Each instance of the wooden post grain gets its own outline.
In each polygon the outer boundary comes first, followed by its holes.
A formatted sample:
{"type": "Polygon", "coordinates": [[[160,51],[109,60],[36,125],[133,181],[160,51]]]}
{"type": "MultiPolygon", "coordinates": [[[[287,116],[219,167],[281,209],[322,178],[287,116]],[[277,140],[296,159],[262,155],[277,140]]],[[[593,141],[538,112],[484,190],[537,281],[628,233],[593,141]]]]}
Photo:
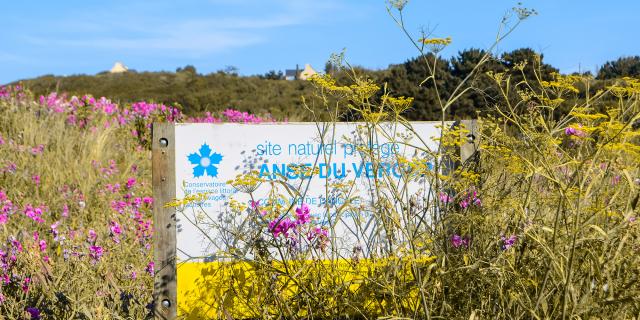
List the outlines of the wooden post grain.
{"type": "Polygon", "coordinates": [[[464,125],[464,128],[470,132],[461,134],[461,139],[463,143],[460,148],[461,163],[463,164],[467,162],[478,150],[480,139],[479,124],[478,120],[474,119],[472,120],[462,120],[460,124],[464,125]]]}
{"type": "Polygon", "coordinates": [[[165,204],[175,198],[176,194],[175,169],[175,131],[173,123],[154,123],[152,136],[152,179],[154,203],[153,209],[154,231],[154,256],[155,270],[153,300],[154,298],[154,319],[175,319],[177,315],[176,257],[176,212],[174,207],[165,208],[165,204]]]}

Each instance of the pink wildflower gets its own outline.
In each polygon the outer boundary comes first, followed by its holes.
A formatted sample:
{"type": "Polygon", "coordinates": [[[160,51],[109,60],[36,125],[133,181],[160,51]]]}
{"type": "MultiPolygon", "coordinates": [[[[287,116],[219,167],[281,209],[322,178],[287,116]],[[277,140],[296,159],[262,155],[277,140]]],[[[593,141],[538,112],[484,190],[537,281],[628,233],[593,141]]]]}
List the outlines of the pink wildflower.
{"type": "Polygon", "coordinates": [[[120,235],[122,232],[120,225],[119,226],[118,222],[112,220],[110,223],[110,229],[112,233],[112,234],[116,235],[120,235]]]}
{"type": "Polygon", "coordinates": [[[94,261],[98,261],[103,255],[104,251],[102,247],[100,246],[91,245],[89,249],[90,251],[90,256],[94,261]]]}
{"type": "Polygon", "coordinates": [[[142,198],[138,197],[136,197],[132,203],[132,206],[135,208],[140,208],[143,202],[142,198]]]}
{"type": "Polygon", "coordinates": [[[288,231],[294,227],[295,227],[296,223],[288,218],[283,218],[285,219],[276,219],[270,222],[269,225],[269,229],[272,233],[274,237],[277,237],[282,234],[286,237],[290,236],[289,235],[288,231]]]}
{"type": "Polygon", "coordinates": [[[59,240],[58,235],[59,237],[59,233],[58,229],[57,229],[60,223],[60,221],[57,221],[50,226],[51,231],[54,236],[54,241],[58,241],[59,240]]]}
{"type": "Polygon", "coordinates": [[[153,275],[155,274],[155,269],[154,271],[155,264],[152,260],[151,262],[149,262],[145,270],[148,274],[153,275]]]}
{"type": "Polygon", "coordinates": [[[296,223],[302,225],[308,223],[311,219],[310,214],[310,210],[307,204],[303,203],[300,208],[296,208],[296,219],[297,219],[296,223]]]}
{"type": "Polygon", "coordinates": [[[507,250],[514,246],[517,241],[517,237],[516,235],[512,235],[507,238],[504,235],[500,237],[503,243],[502,248],[503,250],[507,250]]]}
{"type": "Polygon", "coordinates": [[[31,148],[31,152],[34,156],[42,154],[44,151],[45,146],[42,144],[39,145],[31,148]]]}
{"type": "Polygon", "coordinates": [[[4,172],[15,173],[17,170],[17,164],[10,162],[3,168],[2,169],[0,172],[4,172]]]}
{"type": "Polygon", "coordinates": [[[23,281],[22,288],[23,292],[28,292],[29,286],[31,282],[31,279],[29,277],[25,277],[23,281]]]}
{"type": "Polygon", "coordinates": [[[227,119],[229,122],[252,123],[259,123],[265,121],[262,119],[254,115],[250,114],[246,112],[241,112],[237,110],[232,109],[228,109],[223,112],[223,114],[227,119]]]}
{"type": "Polygon", "coordinates": [[[328,230],[324,228],[318,227],[316,227],[311,229],[311,230],[307,236],[307,240],[311,241],[315,239],[326,240],[328,239],[328,230]]]}
{"type": "Polygon", "coordinates": [[[120,243],[120,239],[119,236],[121,235],[122,231],[121,226],[115,221],[111,221],[110,224],[110,228],[112,239],[115,243],[120,243]]]}
{"type": "MultiPolygon", "coordinates": [[[[572,127],[569,127],[565,128],[565,134],[568,136],[572,136],[583,137],[587,134],[585,132],[579,129],[572,127]]],[[[578,127],[581,127],[581,125],[578,125],[578,127]]]]}
{"type": "Polygon", "coordinates": [[[149,206],[151,206],[153,203],[153,198],[151,197],[143,197],[143,203],[149,206]]]}
{"type": "Polygon", "coordinates": [[[26,216],[39,223],[43,223],[45,219],[42,219],[43,209],[42,207],[34,207],[28,204],[26,204],[24,209],[23,211],[26,216]]]}
{"type": "Polygon", "coordinates": [[[451,197],[446,193],[442,192],[440,192],[439,195],[439,200],[443,203],[451,203],[453,201],[451,197]]]}
{"type": "Polygon", "coordinates": [[[22,252],[23,250],[23,249],[22,245],[20,241],[16,239],[12,239],[11,242],[12,245],[18,252],[22,252]]]}
{"type": "Polygon", "coordinates": [[[9,214],[13,212],[15,208],[14,207],[12,202],[7,200],[4,204],[0,210],[1,212],[5,214],[9,214]]]}
{"type": "Polygon", "coordinates": [[[32,320],[39,319],[41,319],[41,313],[39,309],[34,307],[27,307],[25,310],[30,316],[32,320]]]}
{"type": "Polygon", "coordinates": [[[460,207],[463,209],[465,209],[472,205],[474,205],[480,207],[482,203],[478,195],[476,190],[472,190],[474,191],[470,193],[468,191],[465,196],[463,198],[459,203],[460,207]]]}
{"type": "Polygon", "coordinates": [[[93,229],[89,229],[88,232],[88,238],[87,238],[89,242],[93,242],[97,239],[97,235],[95,231],[93,229]]]}
{"type": "Polygon", "coordinates": [[[466,248],[467,247],[469,246],[469,242],[470,242],[468,237],[461,237],[460,235],[454,234],[451,238],[451,243],[454,248],[458,248],[462,246],[466,248]]]}
{"type": "Polygon", "coordinates": [[[611,185],[614,186],[619,184],[621,180],[621,176],[619,175],[617,175],[612,177],[611,185]]]}
{"type": "Polygon", "coordinates": [[[129,190],[130,189],[136,184],[136,179],[134,178],[130,178],[127,181],[126,186],[129,190]]]}
{"type": "Polygon", "coordinates": [[[123,213],[127,206],[127,203],[124,201],[112,201],[111,204],[111,208],[115,211],[120,212],[118,213],[123,213]]]}

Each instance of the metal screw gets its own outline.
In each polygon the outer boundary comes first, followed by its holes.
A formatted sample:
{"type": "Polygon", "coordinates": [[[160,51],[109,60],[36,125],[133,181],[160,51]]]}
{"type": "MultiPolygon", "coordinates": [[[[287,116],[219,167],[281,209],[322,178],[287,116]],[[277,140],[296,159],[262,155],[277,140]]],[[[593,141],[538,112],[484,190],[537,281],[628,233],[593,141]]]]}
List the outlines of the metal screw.
{"type": "Polygon", "coordinates": [[[467,135],[467,139],[468,143],[472,143],[474,142],[476,137],[474,136],[476,135],[474,135],[470,133],[470,134],[467,135]]]}
{"type": "Polygon", "coordinates": [[[163,177],[162,176],[161,181],[166,181],[166,179],[167,178],[163,177]]]}
{"type": "Polygon", "coordinates": [[[159,141],[160,146],[164,148],[168,146],[168,139],[164,138],[160,138],[159,141]]]}
{"type": "Polygon", "coordinates": [[[171,304],[171,302],[167,299],[163,299],[161,303],[162,307],[166,308],[166,309],[170,308],[171,304]]]}

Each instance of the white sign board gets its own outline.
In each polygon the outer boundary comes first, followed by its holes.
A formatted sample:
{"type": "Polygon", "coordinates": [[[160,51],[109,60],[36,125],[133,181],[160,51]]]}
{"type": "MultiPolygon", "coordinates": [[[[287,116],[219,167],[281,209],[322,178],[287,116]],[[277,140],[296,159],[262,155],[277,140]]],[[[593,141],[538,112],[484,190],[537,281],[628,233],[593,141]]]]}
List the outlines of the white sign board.
{"type": "MultiPolygon", "coordinates": [[[[320,225],[330,223],[334,209],[346,200],[327,192],[327,184],[339,181],[354,181],[352,196],[358,198],[364,208],[375,204],[367,203],[370,199],[371,182],[374,176],[396,179],[401,176],[402,166],[398,164],[398,157],[427,159],[425,148],[433,150],[439,145],[433,139],[441,135],[440,123],[428,122],[412,123],[413,133],[403,127],[387,128],[384,132],[363,138],[358,123],[340,123],[323,131],[316,123],[257,124],[175,124],[175,154],[176,198],[181,199],[190,194],[208,193],[207,199],[197,207],[187,208],[178,213],[176,244],[178,261],[207,261],[207,257],[226,249],[220,235],[198,223],[205,216],[214,221],[225,219],[230,199],[249,204],[250,198],[248,193],[238,191],[228,183],[239,174],[255,171],[259,172],[261,177],[268,180],[284,179],[293,187],[300,191],[303,196],[284,199],[294,209],[304,203],[308,205],[315,222],[320,225]],[[365,148],[374,149],[382,164],[375,173],[371,163],[362,157],[361,152],[365,148]],[[291,165],[315,168],[315,173],[309,176],[298,174],[291,165]]],[[[335,224],[335,241],[347,254],[360,241],[348,214],[343,214],[335,224]]],[[[254,200],[259,204],[266,199],[271,187],[269,183],[264,183],[253,192],[254,200]]],[[[415,181],[406,186],[411,193],[426,193],[429,189],[425,181],[415,181]]]]}

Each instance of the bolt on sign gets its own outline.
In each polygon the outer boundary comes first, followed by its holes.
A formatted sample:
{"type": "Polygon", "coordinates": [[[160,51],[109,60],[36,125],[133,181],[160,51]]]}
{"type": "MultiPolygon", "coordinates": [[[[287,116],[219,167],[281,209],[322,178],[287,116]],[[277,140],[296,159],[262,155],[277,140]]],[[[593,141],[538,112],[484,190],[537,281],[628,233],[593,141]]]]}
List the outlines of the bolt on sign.
{"type": "MultiPolygon", "coordinates": [[[[433,158],[441,133],[440,122],[415,122],[407,126],[396,124],[380,124],[373,129],[364,123],[208,124],[153,124],[153,167],[155,247],[156,280],[154,289],[155,311],[159,318],[172,318],[206,309],[208,304],[221,303],[207,300],[215,294],[207,294],[204,277],[214,277],[211,266],[226,261],[250,260],[260,253],[257,243],[278,240],[294,246],[317,244],[320,238],[332,247],[324,253],[326,259],[338,259],[351,256],[358,249],[364,258],[387,245],[384,234],[375,233],[377,220],[371,213],[371,208],[382,205],[379,198],[392,198],[391,191],[376,188],[375,183],[384,182],[412,197],[415,205],[432,198],[427,180],[418,175],[410,180],[404,179],[411,170],[435,170],[433,158]],[[309,225],[307,235],[296,235],[291,230],[309,225]]],[[[280,255],[272,249],[264,249],[278,259],[295,259],[290,256],[280,255]]]]}

